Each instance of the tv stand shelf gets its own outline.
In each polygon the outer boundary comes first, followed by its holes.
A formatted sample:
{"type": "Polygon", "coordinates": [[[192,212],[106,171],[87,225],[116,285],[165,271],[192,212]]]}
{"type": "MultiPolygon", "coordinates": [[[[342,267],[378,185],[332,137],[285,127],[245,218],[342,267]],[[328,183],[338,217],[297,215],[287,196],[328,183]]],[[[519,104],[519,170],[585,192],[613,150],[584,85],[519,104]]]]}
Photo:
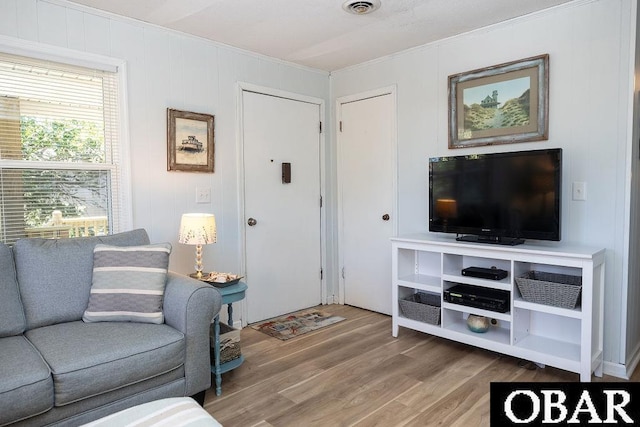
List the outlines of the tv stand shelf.
{"type": "Polygon", "coordinates": [[[605,263],[605,249],[551,242],[527,243],[515,246],[508,246],[457,241],[453,239],[429,234],[415,234],[392,238],[392,335],[397,338],[400,327],[408,328],[535,362],[578,373],[582,382],[591,381],[591,375],[602,376],[603,362],[603,300],[605,263]],[[515,279],[530,270],[578,276],[582,278],[581,298],[576,308],[569,309],[525,301],[520,294],[515,279]],[[444,290],[458,284],[466,284],[510,292],[509,310],[504,313],[447,302],[443,297],[444,290]],[[441,301],[440,324],[433,325],[405,317],[400,312],[398,301],[417,292],[425,292],[439,296],[441,301]],[[494,280],[465,276],[460,271],[471,266],[489,268],[494,267],[507,271],[506,279],[494,280]],[[467,328],[466,320],[470,313],[485,316],[495,320],[487,333],[474,333],[467,328]]]}

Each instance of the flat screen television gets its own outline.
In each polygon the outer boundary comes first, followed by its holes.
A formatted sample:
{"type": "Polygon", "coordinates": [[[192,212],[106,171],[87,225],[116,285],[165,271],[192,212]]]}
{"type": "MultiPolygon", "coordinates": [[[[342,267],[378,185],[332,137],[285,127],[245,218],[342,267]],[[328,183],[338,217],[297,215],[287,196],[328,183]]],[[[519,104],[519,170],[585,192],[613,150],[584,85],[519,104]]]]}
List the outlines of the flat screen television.
{"type": "Polygon", "coordinates": [[[562,150],[558,148],[515,152],[429,158],[429,232],[457,233],[457,240],[512,245],[523,243],[525,239],[559,241],[561,236],[562,150]]]}

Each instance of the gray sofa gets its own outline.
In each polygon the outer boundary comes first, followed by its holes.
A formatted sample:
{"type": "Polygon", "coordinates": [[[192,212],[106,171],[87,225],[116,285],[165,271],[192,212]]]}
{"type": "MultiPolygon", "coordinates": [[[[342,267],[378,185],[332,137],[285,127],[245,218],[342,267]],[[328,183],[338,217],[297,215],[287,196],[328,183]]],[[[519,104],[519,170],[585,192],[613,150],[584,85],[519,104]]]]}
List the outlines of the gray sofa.
{"type": "Polygon", "coordinates": [[[135,405],[166,397],[202,395],[211,383],[208,330],[211,320],[220,311],[221,297],[216,289],[196,280],[169,272],[164,296],[163,311],[165,322],[161,324],[125,322],[106,322],[86,323],[81,320],[88,303],[92,281],[93,249],[98,243],[120,246],[146,245],[150,241],[145,230],[135,230],[108,236],[68,239],[21,239],[11,248],[0,243],[0,426],[53,425],[73,426],[82,424],[135,405]]]}

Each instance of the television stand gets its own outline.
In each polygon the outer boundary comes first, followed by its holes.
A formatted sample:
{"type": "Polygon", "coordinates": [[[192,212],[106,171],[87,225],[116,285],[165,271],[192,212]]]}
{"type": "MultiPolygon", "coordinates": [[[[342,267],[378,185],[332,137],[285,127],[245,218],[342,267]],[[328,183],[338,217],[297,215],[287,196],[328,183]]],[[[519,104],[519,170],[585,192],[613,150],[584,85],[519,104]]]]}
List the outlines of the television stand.
{"type": "Polygon", "coordinates": [[[591,381],[592,372],[600,378],[603,368],[603,335],[605,272],[605,249],[593,248],[572,244],[541,245],[534,243],[513,246],[472,244],[429,234],[416,234],[392,237],[392,335],[397,338],[400,327],[422,332],[508,355],[535,363],[551,366],[580,374],[580,381],[591,381]],[[516,279],[527,275],[532,271],[577,276],[581,279],[581,295],[574,309],[527,300],[522,295],[516,279]],[[448,301],[444,296],[460,284],[483,288],[485,297],[496,291],[507,292],[507,311],[496,310],[485,298],[483,306],[470,306],[448,301]],[[465,275],[461,272],[470,266],[505,270],[508,276],[498,280],[487,279],[465,275]],[[491,319],[489,330],[483,333],[474,332],[466,325],[471,314],[491,319]],[[406,303],[411,304],[411,310],[405,310],[406,303]]]}
{"type": "Polygon", "coordinates": [[[526,240],[519,238],[515,238],[495,236],[489,236],[467,235],[457,235],[456,240],[458,241],[491,244],[496,244],[500,245],[513,246],[523,244],[526,240]]]}

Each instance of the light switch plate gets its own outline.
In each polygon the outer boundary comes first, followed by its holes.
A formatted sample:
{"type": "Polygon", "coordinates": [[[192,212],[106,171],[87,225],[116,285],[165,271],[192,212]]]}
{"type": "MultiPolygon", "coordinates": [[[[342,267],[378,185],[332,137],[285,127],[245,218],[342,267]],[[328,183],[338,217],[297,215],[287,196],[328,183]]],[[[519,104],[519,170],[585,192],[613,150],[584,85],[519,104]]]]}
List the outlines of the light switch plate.
{"type": "Polygon", "coordinates": [[[196,203],[203,204],[211,203],[211,191],[210,187],[196,187],[196,203]]]}
{"type": "Polygon", "coordinates": [[[573,194],[572,196],[573,200],[578,201],[585,201],[586,199],[586,183],[584,182],[573,182],[573,188],[572,190],[573,194]]]}

